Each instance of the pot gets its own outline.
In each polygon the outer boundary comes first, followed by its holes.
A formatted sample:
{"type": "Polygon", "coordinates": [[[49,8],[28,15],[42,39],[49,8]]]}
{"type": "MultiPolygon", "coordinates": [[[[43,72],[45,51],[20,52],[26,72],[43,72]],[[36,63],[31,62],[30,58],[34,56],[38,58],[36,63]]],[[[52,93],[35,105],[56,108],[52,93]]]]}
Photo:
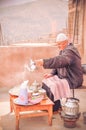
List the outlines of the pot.
{"type": "Polygon", "coordinates": [[[33,92],[38,92],[38,87],[41,85],[35,80],[32,84],[31,86],[33,90],[33,92]]]}
{"type": "Polygon", "coordinates": [[[65,105],[64,106],[64,113],[67,115],[74,116],[78,114],[79,112],[79,103],[78,105],[79,100],[76,98],[68,98],[66,101],[65,105]]]}

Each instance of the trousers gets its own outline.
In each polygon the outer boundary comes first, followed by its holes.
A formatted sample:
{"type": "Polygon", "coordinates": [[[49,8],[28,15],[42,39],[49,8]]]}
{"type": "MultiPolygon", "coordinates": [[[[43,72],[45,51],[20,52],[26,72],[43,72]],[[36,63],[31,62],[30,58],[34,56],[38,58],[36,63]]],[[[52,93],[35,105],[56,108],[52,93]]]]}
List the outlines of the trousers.
{"type": "Polygon", "coordinates": [[[44,83],[42,83],[42,88],[46,90],[46,93],[49,98],[54,102],[53,108],[53,112],[54,111],[60,110],[58,109],[61,108],[61,104],[60,100],[58,100],[54,101],[54,96],[49,87],[44,83]]]}

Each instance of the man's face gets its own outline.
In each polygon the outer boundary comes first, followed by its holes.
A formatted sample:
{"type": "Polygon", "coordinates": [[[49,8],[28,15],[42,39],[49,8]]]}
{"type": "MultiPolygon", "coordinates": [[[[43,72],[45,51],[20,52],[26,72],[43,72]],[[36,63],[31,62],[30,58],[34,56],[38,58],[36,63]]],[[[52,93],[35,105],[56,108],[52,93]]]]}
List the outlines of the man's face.
{"type": "Polygon", "coordinates": [[[66,46],[68,43],[66,39],[65,41],[59,42],[57,42],[57,45],[60,50],[63,50],[66,46]]]}

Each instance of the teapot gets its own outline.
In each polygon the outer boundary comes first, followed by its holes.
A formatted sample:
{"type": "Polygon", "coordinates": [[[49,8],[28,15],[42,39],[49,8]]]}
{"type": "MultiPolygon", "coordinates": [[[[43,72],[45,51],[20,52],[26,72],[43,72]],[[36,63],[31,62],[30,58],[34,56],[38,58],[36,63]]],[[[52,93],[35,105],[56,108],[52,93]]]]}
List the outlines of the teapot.
{"type": "Polygon", "coordinates": [[[25,66],[26,70],[27,69],[32,72],[36,70],[37,68],[34,61],[31,59],[28,65],[27,63],[25,66]]]}
{"type": "Polygon", "coordinates": [[[29,63],[30,67],[31,72],[32,71],[36,70],[36,66],[34,61],[32,60],[30,60],[30,65],[29,63]]]}
{"type": "Polygon", "coordinates": [[[38,88],[40,84],[35,80],[32,84],[31,86],[34,92],[38,92],[38,88]]]}
{"type": "Polygon", "coordinates": [[[65,101],[67,102],[64,104],[64,113],[67,115],[74,116],[78,114],[79,112],[79,103],[78,105],[79,99],[75,98],[69,98],[65,101]]]}

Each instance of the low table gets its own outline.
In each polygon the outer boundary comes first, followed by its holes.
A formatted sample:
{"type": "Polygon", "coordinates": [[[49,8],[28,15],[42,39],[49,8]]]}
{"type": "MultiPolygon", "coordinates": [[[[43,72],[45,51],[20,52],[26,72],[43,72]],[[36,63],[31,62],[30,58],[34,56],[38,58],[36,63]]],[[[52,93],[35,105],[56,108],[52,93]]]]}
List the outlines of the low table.
{"type": "Polygon", "coordinates": [[[49,125],[52,125],[52,119],[53,111],[52,111],[54,103],[47,97],[47,98],[42,100],[40,103],[34,105],[30,105],[22,106],[24,105],[19,105],[13,102],[15,101],[13,101],[16,97],[17,99],[17,96],[9,94],[10,96],[10,110],[12,113],[13,109],[15,114],[16,120],[16,130],[19,130],[19,121],[22,116],[22,118],[25,117],[29,117],[44,116],[48,116],[48,121],[49,125]]]}
{"type": "Polygon", "coordinates": [[[13,95],[9,93],[10,99],[10,112],[13,112],[13,100],[19,96],[13,95]]]}

